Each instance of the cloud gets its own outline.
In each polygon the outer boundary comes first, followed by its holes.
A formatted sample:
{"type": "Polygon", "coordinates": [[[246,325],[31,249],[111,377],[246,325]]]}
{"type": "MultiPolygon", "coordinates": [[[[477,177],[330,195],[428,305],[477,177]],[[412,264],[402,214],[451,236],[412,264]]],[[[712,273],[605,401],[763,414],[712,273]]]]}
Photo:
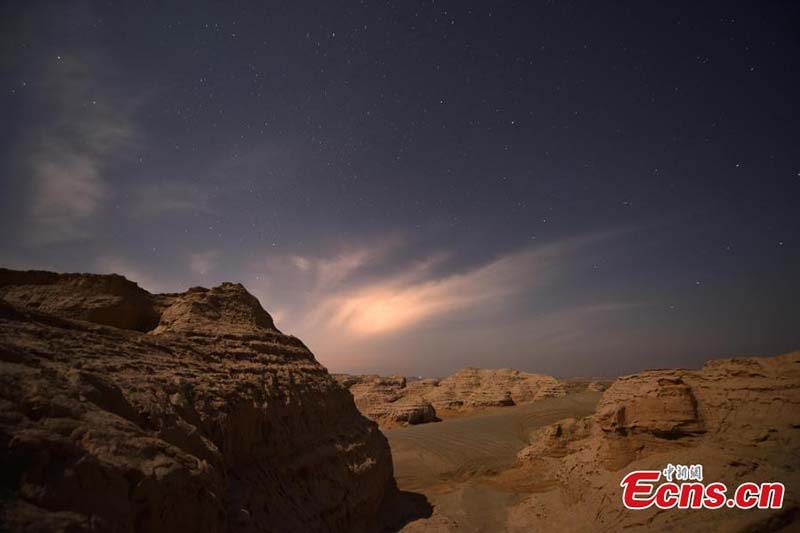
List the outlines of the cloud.
{"type": "Polygon", "coordinates": [[[246,276],[253,288],[272,301],[293,302],[294,307],[303,308],[306,302],[311,307],[313,302],[326,297],[333,293],[363,282],[371,278],[370,269],[383,264],[386,260],[389,253],[399,247],[402,241],[398,236],[384,238],[382,243],[370,247],[362,246],[358,247],[346,246],[330,254],[317,256],[303,255],[271,255],[248,266],[246,276]]]}
{"type": "Polygon", "coordinates": [[[112,162],[133,146],[137,134],[130,118],[131,108],[121,104],[98,83],[97,72],[103,68],[101,62],[84,60],[68,55],[62,55],[57,59],[52,59],[39,83],[41,104],[47,118],[32,128],[33,133],[20,149],[26,162],[31,194],[28,210],[29,220],[29,241],[33,244],[49,244],[88,237],[91,233],[90,219],[107,196],[108,188],[103,176],[112,162]]]}
{"type": "Polygon", "coordinates": [[[635,322],[628,319],[642,305],[604,287],[594,291],[591,285],[575,286],[576,280],[583,280],[596,252],[611,253],[608,241],[620,232],[606,232],[513,250],[465,268],[456,250],[433,250],[414,259],[415,245],[400,239],[388,239],[373,245],[351,245],[316,255],[291,253],[267,256],[246,265],[243,271],[231,272],[221,267],[223,252],[214,248],[185,255],[173,279],[150,276],[147,263],[132,263],[115,254],[97,258],[97,271],[121,273],[152,292],[179,290],[188,270],[195,283],[213,285],[224,279],[240,280],[255,294],[283,331],[302,337],[322,362],[336,371],[421,373],[439,376],[466,365],[518,367],[529,370],[557,372],[567,360],[577,369],[584,368],[575,356],[601,349],[614,352],[636,335],[635,322]]]}
{"type": "Polygon", "coordinates": [[[204,277],[208,275],[216,266],[219,255],[219,252],[212,250],[203,252],[190,254],[189,259],[189,268],[196,276],[204,277]]]}
{"type": "Polygon", "coordinates": [[[610,238],[617,233],[607,232],[557,242],[549,245],[517,250],[462,271],[448,271],[445,264],[451,253],[432,253],[425,259],[402,263],[394,268],[390,265],[404,255],[397,250],[403,243],[353,249],[326,257],[285,256],[271,258],[248,283],[268,308],[275,302],[281,302],[280,312],[287,330],[312,339],[322,339],[325,347],[416,333],[421,331],[467,324],[480,325],[490,322],[507,323],[518,320],[520,313],[532,312],[539,294],[548,292],[558,281],[576,255],[587,247],[610,238]]]}
{"type": "Polygon", "coordinates": [[[133,217],[155,216],[180,212],[195,212],[209,214],[213,213],[210,204],[210,196],[206,190],[187,182],[165,182],[145,185],[135,191],[131,211],[133,217]]]}
{"type": "Polygon", "coordinates": [[[311,319],[329,329],[343,329],[358,336],[382,334],[411,327],[423,321],[439,318],[465,311],[486,310],[501,304],[516,293],[530,288],[545,277],[545,258],[541,253],[523,252],[501,258],[468,272],[429,278],[430,266],[435,260],[415,265],[410,271],[360,287],[332,294],[311,315],[311,319]]]}
{"type": "Polygon", "coordinates": [[[69,146],[59,146],[57,140],[51,139],[34,151],[31,162],[33,195],[30,211],[32,218],[31,236],[34,242],[41,244],[71,240],[88,236],[87,228],[81,226],[82,222],[92,215],[105,194],[105,187],[99,176],[99,165],[96,159],[89,155],[76,152],[69,146]]]}
{"type": "Polygon", "coordinates": [[[430,376],[445,375],[469,365],[491,368],[508,367],[537,372],[563,374],[582,375],[597,375],[607,373],[614,363],[608,359],[597,360],[597,352],[620,354],[640,349],[633,341],[637,333],[631,329],[630,314],[639,311],[645,304],[638,302],[610,302],[601,304],[583,303],[518,314],[511,307],[487,320],[457,322],[385,336],[377,335],[352,339],[311,337],[307,340],[324,362],[342,371],[361,373],[382,373],[421,374],[430,376]]]}

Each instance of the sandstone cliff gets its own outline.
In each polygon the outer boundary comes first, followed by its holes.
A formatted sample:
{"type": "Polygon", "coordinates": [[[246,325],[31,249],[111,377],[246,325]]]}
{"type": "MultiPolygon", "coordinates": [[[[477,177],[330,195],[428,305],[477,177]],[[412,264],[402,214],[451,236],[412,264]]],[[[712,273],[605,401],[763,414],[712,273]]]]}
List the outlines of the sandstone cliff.
{"type": "Polygon", "coordinates": [[[0,529],[16,531],[362,531],[375,529],[380,508],[396,494],[389,446],[375,424],[360,416],[350,395],[337,384],[298,338],[281,333],[254,297],[240,285],[227,283],[213,289],[195,288],[181,294],[152,295],[122,277],[0,270],[0,465],[3,475],[0,503],[0,529]]]}
{"type": "Polygon", "coordinates": [[[605,393],[594,415],[583,419],[569,419],[539,430],[532,437],[531,445],[519,453],[520,469],[510,475],[519,487],[533,493],[511,511],[508,525],[511,531],[546,528],[570,531],[669,530],[696,531],[766,531],[798,527],[800,500],[797,490],[800,480],[800,352],[772,358],[746,358],[710,361],[700,370],[654,370],[618,379],[605,393]],[[703,464],[705,482],[722,481],[730,488],[745,482],[781,481],[788,487],[783,510],[663,510],[627,511],[621,504],[620,480],[632,470],[661,470],[668,464],[703,464]]]}
{"type": "Polygon", "coordinates": [[[400,425],[425,423],[473,411],[494,407],[502,407],[565,395],[566,391],[559,381],[549,376],[527,373],[509,369],[489,370],[469,367],[443,379],[423,379],[410,381],[398,376],[383,377],[375,375],[355,376],[343,374],[334,376],[342,385],[350,390],[360,411],[369,418],[378,422],[384,429],[400,425]]]}
{"type": "Polygon", "coordinates": [[[510,369],[482,369],[467,367],[440,381],[425,391],[424,395],[438,411],[465,411],[493,407],[514,405],[548,398],[561,397],[566,394],[564,387],[558,380],[550,376],[528,373],[510,369]]]}
{"type": "Polygon", "coordinates": [[[430,402],[418,395],[410,392],[405,378],[397,376],[383,377],[375,375],[356,376],[341,374],[334,376],[340,384],[349,389],[360,412],[370,419],[379,423],[380,427],[386,429],[400,425],[411,425],[429,422],[438,420],[434,409],[430,402]]]}

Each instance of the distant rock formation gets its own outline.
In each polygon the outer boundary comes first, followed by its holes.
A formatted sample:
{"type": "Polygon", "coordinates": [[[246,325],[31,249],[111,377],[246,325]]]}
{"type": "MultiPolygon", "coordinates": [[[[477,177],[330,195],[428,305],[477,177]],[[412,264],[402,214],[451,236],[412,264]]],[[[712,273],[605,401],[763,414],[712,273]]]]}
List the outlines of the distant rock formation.
{"type": "Polygon", "coordinates": [[[591,392],[603,392],[610,386],[614,379],[604,378],[570,377],[559,380],[568,393],[591,392]]]}
{"type": "Polygon", "coordinates": [[[359,410],[367,417],[379,423],[382,428],[386,429],[400,425],[414,425],[438,420],[435,410],[431,404],[420,396],[409,392],[406,379],[398,376],[383,377],[375,375],[354,376],[343,374],[333,375],[341,385],[349,389],[359,410]]]}
{"type": "Polygon", "coordinates": [[[519,452],[520,470],[514,474],[521,484],[535,482],[540,487],[509,513],[509,528],[556,529],[571,531],[624,530],[743,531],[774,531],[788,525],[795,529],[800,519],[800,494],[789,487],[800,487],[800,351],[773,358],[744,358],[710,361],[700,370],[654,370],[620,378],[606,391],[594,415],[580,420],[568,419],[534,432],[530,446],[519,452]],[[787,487],[783,510],[741,510],[722,509],[711,511],[662,510],[628,511],[621,504],[620,480],[633,470],[661,470],[668,464],[703,464],[705,482],[722,481],[732,490],[742,482],[780,481],[787,487]]]}
{"type": "Polygon", "coordinates": [[[427,392],[426,396],[438,411],[465,411],[490,407],[513,405],[550,398],[564,396],[566,392],[558,380],[550,376],[529,373],[508,369],[491,370],[467,367],[440,381],[427,392]]]}
{"type": "Polygon", "coordinates": [[[610,385],[602,381],[591,381],[586,385],[586,390],[594,392],[602,392],[606,390],[610,385]]]}
{"type": "Polygon", "coordinates": [[[134,531],[138,532],[305,531],[373,531],[382,507],[396,495],[389,446],[376,425],[359,414],[351,398],[316,360],[300,340],[277,331],[270,316],[241,285],[226,283],[212,289],[194,288],[182,294],[151,295],[123,277],[0,270],[0,467],[2,471],[0,529],[8,531],[134,531]]]}
{"type": "Polygon", "coordinates": [[[559,381],[553,377],[507,369],[492,370],[471,368],[463,369],[442,380],[432,379],[408,380],[400,376],[382,377],[374,375],[356,376],[341,374],[335,376],[340,383],[351,391],[358,407],[364,415],[378,422],[382,428],[436,421],[441,417],[447,417],[491,407],[509,406],[548,398],[565,396],[566,391],[559,381]]]}

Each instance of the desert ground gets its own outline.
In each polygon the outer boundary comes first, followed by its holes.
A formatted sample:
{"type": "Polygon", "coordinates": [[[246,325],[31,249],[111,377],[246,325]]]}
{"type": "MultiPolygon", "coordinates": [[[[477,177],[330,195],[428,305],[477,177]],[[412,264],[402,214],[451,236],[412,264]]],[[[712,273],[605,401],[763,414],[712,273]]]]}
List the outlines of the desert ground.
{"type": "MultiPolygon", "coordinates": [[[[601,396],[600,392],[580,392],[557,398],[552,398],[517,406],[504,407],[435,423],[398,428],[385,431],[391,447],[396,481],[400,490],[424,494],[433,506],[437,515],[443,515],[446,528],[456,527],[459,531],[501,531],[505,528],[507,509],[520,500],[518,492],[504,483],[497,474],[514,467],[517,461],[517,453],[528,444],[530,432],[567,417],[581,417],[591,414],[601,396]]],[[[423,519],[408,525],[405,531],[430,530],[434,525],[423,519]]]]}
{"type": "MultiPolygon", "coordinates": [[[[508,380],[508,371],[482,371],[483,379],[472,385],[495,405],[462,411],[442,422],[421,422],[384,430],[391,446],[395,478],[403,494],[423,495],[430,510],[405,520],[403,531],[455,532],[468,531],[670,531],[796,531],[800,509],[795,488],[800,482],[798,406],[800,402],[800,351],[774,357],[709,360],[701,369],[660,369],[619,377],[608,388],[596,382],[564,388],[558,396],[515,402],[497,402],[498,393],[530,378],[520,373],[508,380]],[[697,510],[653,507],[635,512],[622,506],[620,482],[630,471],[659,470],[670,463],[703,465],[705,480],[724,483],[732,493],[741,483],[781,483],[786,487],[785,500],[776,508],[735,509],[730,499],[726,508],[697,510]]],[[[382,382],[372,380],[370,398],[382,382]]],[[[370,412],[387,413],[367,402],[370,412]]],[[[472,381],[458,378],[462,385],[472,381]]]]}
{"type": "Polygon", "coordinates": [[[282,333],[255,297],[240,284],[225,283],[210,289],[195,287],[181,293],[151,294],[121,276],[0,270],[0,465],[4,474],[0,490],[0,531],[191,531],[370,532],[573,531],[797,531],[800,514],[800,351],[773,357],[743,357],[709,360],[699,369],[644,370],[612,381],[567,380],[510,369],[464,368],[447,377],[414,380],[398,377],[331,375],[298,338],[282,333]],[[629,510],[622,505],[620,481],[630,471],[659,470],[667,464],[702,464],[707,479],[727,484],[781,482],[788,488],[781,506],[761,509],[629,510]]]}

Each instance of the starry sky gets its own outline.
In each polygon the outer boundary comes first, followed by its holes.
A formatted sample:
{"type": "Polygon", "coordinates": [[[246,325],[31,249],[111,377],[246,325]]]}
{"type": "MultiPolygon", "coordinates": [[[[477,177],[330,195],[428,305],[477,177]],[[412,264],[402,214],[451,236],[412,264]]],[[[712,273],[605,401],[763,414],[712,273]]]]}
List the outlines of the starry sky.
{"type": "Polygon", "coordinates": [[[698,366],[711,357],[774,354],[800,347],[800,209],[800,89],[800,5],[790,2],[458,2],[266,2],[3,2],[0,8],[0,151],[0,264],[7,267],[123,274],[150,291],[168,292],[238,280],[258,297],[283,331],[300,336],[331,371],[442,375],[467,365],[516,368],[559,375],[608,376],[655,367],[698,366]]]}

